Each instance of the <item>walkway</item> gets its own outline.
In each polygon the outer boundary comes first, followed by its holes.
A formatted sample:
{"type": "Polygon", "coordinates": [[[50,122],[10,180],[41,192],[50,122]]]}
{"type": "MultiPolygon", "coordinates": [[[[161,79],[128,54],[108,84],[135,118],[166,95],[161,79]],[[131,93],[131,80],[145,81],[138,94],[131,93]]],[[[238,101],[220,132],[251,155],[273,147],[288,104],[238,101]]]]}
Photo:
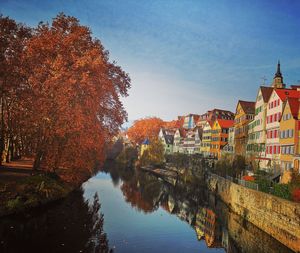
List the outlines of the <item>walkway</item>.
{"type": "Polygon", "coordinates": [[[33,160],[31,159],[26,158],[8,163],[3,163],[3,164],[0,168],[0,182],[5,182],[3,183],[14,181],[16,181],[32,174],[33,172],[32,168],[33,164],[33,160]]]}

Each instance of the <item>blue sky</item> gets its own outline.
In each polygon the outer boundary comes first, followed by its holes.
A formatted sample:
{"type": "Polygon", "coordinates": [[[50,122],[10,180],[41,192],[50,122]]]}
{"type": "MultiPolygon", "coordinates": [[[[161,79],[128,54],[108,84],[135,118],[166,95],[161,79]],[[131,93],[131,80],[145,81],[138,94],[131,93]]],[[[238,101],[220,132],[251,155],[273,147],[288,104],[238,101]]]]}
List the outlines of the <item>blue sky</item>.
{"type": "Polygon", "coordinates": [[[79,18],[82,24],[88,25],[92,30],[95,37],[99,38],[111,54],[111,59],[116,61],[131,75],[132,85],[129,97],[123,100],[131,121],[146,116],[158,116],[167,120],[189,113],[202,113],[211,108],[222,108],[234,111],[238,99],[247,100],[255,100],[258,87],[262,82],[263,75],[267,78],[266,84],[271,84],[276,68],[277,59],[280,59],[285,83],[289,85],[300,82],[300,1],[294,0],[246,1],[200,0],[202,1],[172,0],[151,1],[147,0],[95,0],[83,1],[67,0],[63,1],[55,0],[44,1],[0,0],[0,13],[35,27],[39,21],[49,21],[61,11],[79,18]]]}

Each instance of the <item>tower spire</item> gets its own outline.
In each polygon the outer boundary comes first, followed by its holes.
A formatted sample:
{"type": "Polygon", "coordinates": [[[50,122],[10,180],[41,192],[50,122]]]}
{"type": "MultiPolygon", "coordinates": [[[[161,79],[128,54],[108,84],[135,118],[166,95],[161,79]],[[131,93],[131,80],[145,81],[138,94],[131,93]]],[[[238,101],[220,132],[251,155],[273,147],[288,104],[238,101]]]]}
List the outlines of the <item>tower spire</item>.
{"type": "Polygon", "coordinates": [[[280,67],[280,62],[278,59],[277,68],[275,75],[273,79],[272,87],[277,88],[285,88],[285,84],[283,82],[283,78],[280,67]]]}
{"type": "Polygon", "coordinates": [[[282,74],[280,68],[280,62],[278,59],[277,70],[275,74],[275,77],[282,77],[282,74]]]}

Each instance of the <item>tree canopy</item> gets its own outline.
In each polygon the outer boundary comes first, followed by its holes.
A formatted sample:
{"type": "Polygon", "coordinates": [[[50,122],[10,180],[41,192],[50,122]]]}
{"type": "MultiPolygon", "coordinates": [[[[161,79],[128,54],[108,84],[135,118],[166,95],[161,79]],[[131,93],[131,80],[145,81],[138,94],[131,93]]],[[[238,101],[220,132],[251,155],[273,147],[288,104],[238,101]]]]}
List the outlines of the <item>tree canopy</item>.
{"type": "MultiPolygon", "coordinates": [[[[7,128],[10,128],[10,134],[3,134],[1,139],[2,155],[7,143],[16,143],[11,148],[21,153],[28,153],[35,156],[34,168],[38,169],[55,170],[59,168],[79,169],[78,168],[92,169],[96,160],[100,161],[104,159],[105,146],[118,131],[120,127],[127,119],[127,114],[119,97],[128,96],[128,90],[131,86],[129,77],[116,62],[109,61],[109,54],[98,39],[93,38],[89,28],[80,24],[79,20],[61,13],[53,19],[51,24],[41,22],[36,28],[32,29],[27,28],[6,17],[0,17],[1,34],[11,26],[15,27],[10,33],[20,33],[20,40],[11,44],[11,51],[15,52],[17,48],[20,53],[15,56],[16,60],[12,67],[15,71],[10,72],[6,69],[0,73],[1,97],[2,101],[8,100],[8,94],[4,92],[6,85],[10,87],[14,86],[18,96],[15,99],[17,107],[12,109],[16,117],[10,118],[12,126],[18,126],[16,130],[10,127],[1,127],[1,131],[5,132],[7,128]],[[14,76],[19,77],[14,82],[14,76]]],[[[0,58],[0,64],[4,65],[10,58],[4,54],[4,60],[0,58]]],[[[8,110],[6,106],[1,105],[2,111],[8,110]]],[[[8,121],[4,120],[2,124],[6,125],[8,121]]],[[[1,49],[4,42],[1,40],[1,49]]],[[[6,116],[3,111],[2,117],[6,116]]]]}

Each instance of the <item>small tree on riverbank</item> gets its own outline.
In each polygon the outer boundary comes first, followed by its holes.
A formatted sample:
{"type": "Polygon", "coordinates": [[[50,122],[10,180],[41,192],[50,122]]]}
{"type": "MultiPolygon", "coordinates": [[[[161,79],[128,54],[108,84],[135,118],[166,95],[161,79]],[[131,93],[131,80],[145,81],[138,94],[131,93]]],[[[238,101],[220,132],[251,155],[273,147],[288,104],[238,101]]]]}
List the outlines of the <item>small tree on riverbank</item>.
{"type": "Polygon", "coordinates": [[[160,139],[156,138],[151,138],[150,141],[149,148],[145,150],[140,158],[140,161],[141,165],[158,165],[158,166],[164,163],[164,147],[160,139]]]}

